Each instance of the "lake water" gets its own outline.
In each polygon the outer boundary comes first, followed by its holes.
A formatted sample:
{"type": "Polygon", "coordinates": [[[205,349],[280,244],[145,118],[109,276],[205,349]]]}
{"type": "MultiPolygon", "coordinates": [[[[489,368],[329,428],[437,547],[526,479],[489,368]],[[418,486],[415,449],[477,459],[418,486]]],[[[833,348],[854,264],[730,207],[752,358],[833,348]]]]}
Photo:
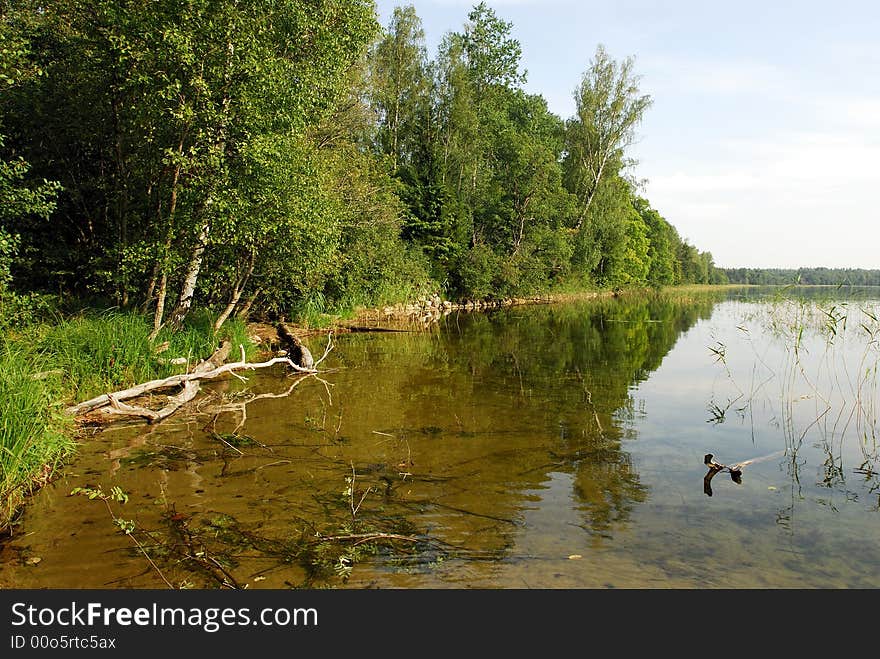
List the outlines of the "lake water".
{"type": "MultiPolygon", "coordinates": [[[[516,307],[487,313],[451,314],[426,332],[340,334],[318,377],[293,377],[279,367],[207,384],[192,414],[180,414],[156,426],[122,423],[86,439],[60,478],[34,496],[0,555],[0,587],[21,588],[219,588],[842,588],[880,588],[880,487],[878,451],[880,332],[877,292],[822,289],[813,292],[736,290],[703,295],[627,297],[586,302],[516,307]],[[707,479],[706,453],[725,465],[749,460],[737,482],[725,470],[707,479]],[[125,492],[126,503],[69,495],[76,487],[125,492]]],[[[319,356],[327,339],[313,336],[308,345],[319,356]]]]}

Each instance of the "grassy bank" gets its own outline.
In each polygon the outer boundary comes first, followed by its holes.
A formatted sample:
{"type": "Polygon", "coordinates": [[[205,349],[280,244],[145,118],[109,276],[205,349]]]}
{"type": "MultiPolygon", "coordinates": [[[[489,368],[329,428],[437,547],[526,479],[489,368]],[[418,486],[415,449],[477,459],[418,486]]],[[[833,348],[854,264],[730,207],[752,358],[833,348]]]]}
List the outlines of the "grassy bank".
{"type": "Polygon", "coordinates": [[[29,492],[43,484],[57,465],[75,446],[72,436],[72,421],[61,412],[58,401],[63,392],[58,375],[38,377],[42,369],[40,355],[25,346],[4,342],[0,347],[0,503],[0,528],[5,528],[29,492]]]}
{"type": "Polygon", "coordinates": [[[174,332],[163,330],[152,342],[150,318],[137,314],[112,311],[87,311],[51,324],[38,324],[5,332],[0,338],[0,530],[9,527],[28,494],[48,482],[53,471],[75,449],[77,432],[74,420],[64,412],[65,406],[97,395],[182,371],[187,366],[170,364],[170,359],[184,357],[190,366],[210,355],[220,340],[229,339],[235,345],[242,344],[251,354],[255,348],[248,339],[246,326],[239,321],[226,322],[218,334],[213,331],[213,318],[207,314],[193,314],[184,327],[174,332]]]}

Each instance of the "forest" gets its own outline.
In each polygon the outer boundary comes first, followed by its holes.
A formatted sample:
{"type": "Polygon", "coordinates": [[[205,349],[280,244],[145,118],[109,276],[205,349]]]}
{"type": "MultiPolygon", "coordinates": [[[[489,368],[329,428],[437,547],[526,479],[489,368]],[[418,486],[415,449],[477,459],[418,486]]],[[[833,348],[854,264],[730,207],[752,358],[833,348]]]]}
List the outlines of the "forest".
{"type": "Polygon", "coordinates": [[[880,286],[880,269],[805,267],[796,269],[768,268],[733,268],[725,269],[725,273],[729,282],[733,284],[764,285],[820,285],[843,286],[880,286]]]}
{"type": "Polygon", "coordinates": [[[179,326],[194,307],[212,312],[220,326],[226,318],[285,317],[396,302],[435,293],[451,300],[500,298],[544,292],[726,282],[729,272],[716,268],[711,254],[694,246],[642,196],[627,150],[652,99],[640,91],[634,58],[614,61],[600,44],[575,85],[576,116],[553,115],[543,97],[525,92],[520,43],[512,35],[512,26],[482,2],[465,14],[460,31],[446,33],[436,53],[428,53],[422,23],[413,6],[399,6],[384,27],[371,0],[56,0],[49,2],[3,0],[0,33],[0,326],[24,323],[48,307],[90,303],[147,313],[155,329],[179,326]]]}

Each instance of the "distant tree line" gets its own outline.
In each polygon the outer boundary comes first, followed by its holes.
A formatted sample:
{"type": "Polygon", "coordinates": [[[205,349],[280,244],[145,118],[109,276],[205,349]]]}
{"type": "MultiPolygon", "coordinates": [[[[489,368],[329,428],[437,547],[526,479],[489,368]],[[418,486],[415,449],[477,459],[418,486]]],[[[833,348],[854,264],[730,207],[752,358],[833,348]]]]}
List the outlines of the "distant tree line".
{"type": "Polygon", "coordinates": [[[736,284],[772,285],[842,285],[865,286],[880,286],[880,269],[838,268],[815,267],[815,268],[782,269],[768,268],[730,268],[723,270],[729,282],[736,284]]]}
{"type": "Polygon", "coordinates": [[[253,309],[282,314],[375,304],[433,290],[452,298],[506,297],[566,287],[622,287],[724,282],[728,275],[681,235],[639,192],[626,151],[652,99],[640,93],[632,57],[615,62],[600,45],[575,89],[576,115],[563,119],[549,111],[544,97],[525,92],[520,45],[511,35],[512,27],[483,2],[471,9],[460,31],[447,33],[433,57],[428,56],[421,22],[412,6],[397,7],[387,28],[379,25],[372,0],[150,0],[0,1],[0,295],[9,309],[33,292],[104,299],[153,314],[155,327],[180,323],[195,304],[244,317],[253,309]]]}

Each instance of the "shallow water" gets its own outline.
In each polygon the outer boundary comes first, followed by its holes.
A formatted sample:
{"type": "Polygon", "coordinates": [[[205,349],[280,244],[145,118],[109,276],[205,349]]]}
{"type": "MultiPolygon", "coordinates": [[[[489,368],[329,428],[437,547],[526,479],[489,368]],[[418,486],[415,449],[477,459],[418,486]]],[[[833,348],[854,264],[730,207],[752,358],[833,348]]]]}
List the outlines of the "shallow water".
{"type": "MultiPolygon", "coordinates": [[[[0,555],[0,586],[20,588],[136,588],[245,586],[249,588],[325,587],[346,588],[880,588],[880,489],[877,473],[877,390],[876,293],[847,298],[813,302],[740,293],[682,298],[622,299],[507,309],[485,314],[452,314],[431,331],[339,335],[319,377],[296,378],[279,369],[208,384],[194,414],[180,415],[154,427],[136,423],[117,425],[86,440],[60,479],[36,494],[0,555]],[[727,464],[750,459],[739,484],[723,471],[704,484],[706,453],[727,464]],[[74,487],[119,488],[129,496],[126,504],[68,495],[74,487]],[[114,524],[113,516],[135,523],[132,536],[114,524]]],[[[314,338],[310,350],[320,355],[325,339],[314,338]]]]}

